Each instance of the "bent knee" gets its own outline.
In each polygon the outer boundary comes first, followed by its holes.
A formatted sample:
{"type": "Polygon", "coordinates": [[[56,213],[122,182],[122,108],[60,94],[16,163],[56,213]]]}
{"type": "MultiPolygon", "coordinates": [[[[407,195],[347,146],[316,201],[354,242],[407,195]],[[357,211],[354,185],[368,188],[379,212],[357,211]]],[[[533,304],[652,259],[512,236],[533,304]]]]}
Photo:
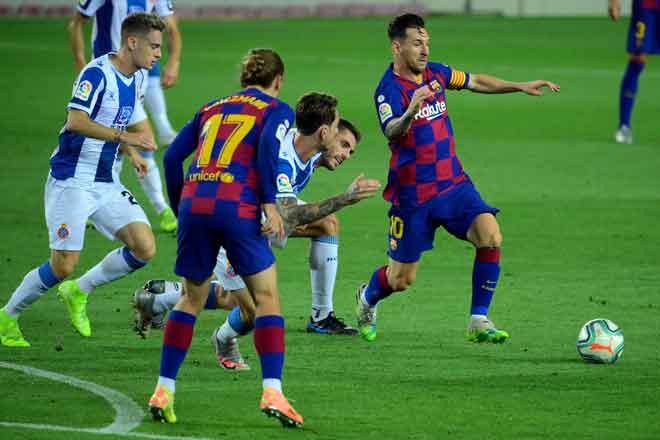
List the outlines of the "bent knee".
{"type": "Polygon", "coordinates": [[[408,289],[415,282],[416,278],[416,274],[401,274],[401,275],[390,277],[388,277],[388,281],[392,290],[395,291],[403,291],[408,289]]]}
{"type": "Polygon", "coordinates": [[[503,238],[501,232],[496,231],[483,235],[478,238],[475,244],[477,248],[501,247],[502,242],[503,238]]]}
{"type": "Polygon", "coordinates": [[[154,258],[156,254],[156,247],[155,240],[146,240],[137,244],[134,249],[130,249],[134,256],[146,262],[154,258]]]}
{"type": "Polygon", "coordinates": [[[630,61],[637,64],[645,64],[647,60],[647,58],[646,54],[631,54],[629,58],[630,61]]]}

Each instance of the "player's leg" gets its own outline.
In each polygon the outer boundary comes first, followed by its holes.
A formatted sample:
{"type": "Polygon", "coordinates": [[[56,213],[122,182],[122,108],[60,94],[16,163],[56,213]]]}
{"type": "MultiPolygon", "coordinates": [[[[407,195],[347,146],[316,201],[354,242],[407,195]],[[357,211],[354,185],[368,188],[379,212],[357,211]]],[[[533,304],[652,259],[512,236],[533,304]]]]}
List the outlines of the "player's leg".
{"type": "Polygon", "coordinates": [[[303,229],[291,235],[297,237],[310,237],[309,261],[312,297],[312,303],[310,319],[305,330],[312,333],[331,334],[356,335],[357,331],[346,324],[335,315],[333,303],[333,296],[338,264],[339,228],[339,220],[332,214],[308,225],[303,229]]]}
{"type": "Polygon", "coordinates": [[[159,144],[164,145],[168,145],[173,141],[177,134],[170,122],[167,113],[166,102],[160,80],[160,71],[159,64],[149,71],[147,89],[145,97],[145,104],[154,123],[159,136],[159,144]]]}
{"type": "Polygon", "coordinates": [[[232,291],[228,294],[239,304],[232,309],[221,326],[215,329],[212,334],[211,339],[219,366],[226,370],[235,371],[246,370],[250,369],[249,365],[245,362],[240,352],[237,339],[250,333],[254,328],[254,323],[256,308],[254,301],[247,288],[245,286],[240,289],[232,291]]]}
{"type": "Polygon", "coordinates": [[[631,123],[631,117],[638,88],[638,80],[646,64],[646,54],[631,54],[621,83],[619,105],[619,123],[618,128],[615,134],[615,139],[617,143],[631,144],[633,141],[631,123]]]}
{"type": "MultiPolygon", "coordinates": [[[[177,224],[176,218],[172,210],[166,202],[159,167],[156,161],[154,152],[150,151],[139,150],[140,154],[148,163],[148,170],[145,176],[138,179],[148,199],[159,216],[159,224],[161,229],[166,232],[171,232],[176,230],[177,224]]],[[[153,133],[146,115],[140,105],[136,105],[136,114],[143,113],[142,119],[138,119],[139,116],[135,116],[127,130],[131,132],[139,132],[146,133],[153,138],[153,133]]]]}

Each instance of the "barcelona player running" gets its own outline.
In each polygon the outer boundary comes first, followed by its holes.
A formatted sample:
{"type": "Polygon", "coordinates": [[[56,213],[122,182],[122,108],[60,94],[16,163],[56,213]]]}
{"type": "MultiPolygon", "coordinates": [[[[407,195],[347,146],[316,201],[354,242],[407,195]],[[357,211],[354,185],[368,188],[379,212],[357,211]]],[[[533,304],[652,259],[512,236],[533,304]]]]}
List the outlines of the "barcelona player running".
{"type": "Polygon", "coordinates": [[[542,87],[559,92],[559,86],[543,80],[520,83],[501,80],[487,75],[466,73],[442,64],[429,62],[429,35],[422,18],[413,14],[404,14],[394,18],[389,25],[388,32],[394,61],[385,71],[374,97],[381,129],[387,138],[392,155],[384,198],[392,204],[389,213],[389,264],[375,270],[369,282],[358,289],[357,302],[357,320],[361,336],[370,342],[376,338],[376,305],[394,292],[407,290],[415,280],[422,252],[432,249],[435,230],[440,226],[459,239],[471,242],[476,249],[472,281],[472,301],[468,341],[502,343],[510,335],[494,327],[487,315],[500,273],[500,247],[502,238],[495,214],[499,211],[483,201],[456,155],[452,125],[448,115],[445,91],[466,89],[481,93],[501,93],[522,92],[535,96],[543,95],[542,87]]]}
{"type": "MultiPolygon", "coordinates": [[[[631,144],[633,140],[631,125],[631,117],[638,86],[638,80],[646,64],[647,54],[660,54],[660,0],[632,0],[632,14],[628,34],[627,51],[629,55],[629,60],[621,83],[619,105],[619,125],[614,137],[617,143],[631,144]]],[[[613,21],[617,21],[620,17],[620,0],[609,0],[608,12],[613,21]]]]}
{"type": "Polygon", "coordinates": [[[259,407],[265,414],[277,417],[284,426],[301,426],[304,419],[290,405],[282,392],[281,378],[284,361],[284,322],[281,312],[274,257],[264,233],[276,232],[281,238],[284,233],[284,224],[275,204],[275,175],[280,142],[293,122],[294,112],[288,105],[277,99],[283,82],[284,66],[279,54],[269,49],[252,49],[243,60],[241,74],[241,91],[205,105],[181,131],[166,153],[164,161],[167,186],[171,204],[179,214],[178,251],[174,272],[183,278],[185,293],[170,314],[165,327],[159,377],[155,391],[149,402],[150,411],[154,419],[170,423],[176,422],[174,407],[175,381],[190,345],[197,316],[201,313],[207,300],[211,279],[219,250],[223,247],[236,272],[243,277],[256,305],[254,337],[255,346],[261,362],[263,382],[263,393],[259,407]],[[194,158],[184,179],[183,163],[194,151],[194,158]],[[263,228],[260,221],[262,208],[267,218],[263,228]]]}

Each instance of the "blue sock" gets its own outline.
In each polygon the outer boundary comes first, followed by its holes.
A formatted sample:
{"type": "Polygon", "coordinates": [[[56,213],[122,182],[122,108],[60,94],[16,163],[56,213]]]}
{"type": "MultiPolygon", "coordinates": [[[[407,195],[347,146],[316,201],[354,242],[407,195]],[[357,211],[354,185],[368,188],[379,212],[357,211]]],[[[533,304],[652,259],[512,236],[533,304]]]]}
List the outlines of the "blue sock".
{"type": "Polygon", "coordinates": [[[215,293],[217,285],[220,284],[216,281],[214,281],[210,283],[210,285],[209,290],[206,302],[204,308],[207,309],[217,309],[218,304],[217,303],[217,298],[215,293]]]}
{"type": "Polygon", "coordinates": [[[472,294],[471,315],[482,315],[487,316],[489,307],[496,288],[500,272],[500,248],[495,247],[493,248],[481,248],[477,249],[472,278],[472,294]]]}
{"type": "Polygon", "coordinates": [[[227,321],[229,325],[234,331],[240,335],[245,335],[252,331],[255,325],[246,322],[241,319],[240,307],[235,307],[230,313],[227,318],[227,321]]]}
{"type": "Polygon", "coordinates": [[[393,291],[387,280],[386,272],[387,266],[382,266],[373,273],[369,283],[364,293],[364,297],[366,301],[370,306],[374,306],[381,300],[391,295],[393,291]]]}
{"type": "Polygon", "coordinates": [[[196,317],[188,313],[176,310],[172,310],[169,314],[164,333],[163,347],[161,355],[160,376],[171,379],[176,379],[179,369],[183,362],[186,356],[191,343],[196,317]]]}
{"type": "Polygon", "coordinates": [[[619,126],[624,125],[631,127],[631,115],[634,104],[635,97],[638,87],[638,79],[646,64],[632,61],[629,61],[621,84],[620,95],[620,111],[619,126]]]}

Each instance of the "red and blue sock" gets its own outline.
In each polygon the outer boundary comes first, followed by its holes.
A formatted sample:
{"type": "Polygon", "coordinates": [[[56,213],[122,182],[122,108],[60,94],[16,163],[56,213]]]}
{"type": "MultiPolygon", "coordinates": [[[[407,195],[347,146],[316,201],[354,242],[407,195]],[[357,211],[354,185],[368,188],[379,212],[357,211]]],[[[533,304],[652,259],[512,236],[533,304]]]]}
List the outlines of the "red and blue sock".
{"type": "Polygon", "coordinates": [[[254,339],[255,347],[260,359],[264,388],[271,387],[281,390],[281,381],[284,362],[285,345],[284,336],[284,320],[282,316],[276,315],[266,315],[255,318],[254,339]]]}
{"type": "Polygon", "coordinates": [[[472,277],[472,295],[471,314],[487,316],[488,310],[498,282],[500,271],[500,247],[490,247],[486,248],[477,248],[472,277]]]}
{"type": "Polygon", "coordinates": [[[625,71],[620,90],[620,111],[619,126],[624,125],[631,127],[631,116],[638,87],[638,79],[645,66],[646,63],[630,60],[625,71]]]}
{"type": "Polygon", "coordinates": [[[373,273],[369,283],[364,292],[364,299],[371,307],[375,306],[378,302],[392,294],[393,290],[388,282],[386,273],[387,265],[379,268],[373,273]]]}
{"type": "Polygon", "coordinates": [[[179,369],[183,362],[186,356],[191,343],[196,317],[191,314],[173,309],[169,314],[168,320],[165,327],[164,333],[163,346],[161,355],[160,374],[159,383],[164,383],[172,391],[174,391],[174,382],[178,374],[179,369]]]}

